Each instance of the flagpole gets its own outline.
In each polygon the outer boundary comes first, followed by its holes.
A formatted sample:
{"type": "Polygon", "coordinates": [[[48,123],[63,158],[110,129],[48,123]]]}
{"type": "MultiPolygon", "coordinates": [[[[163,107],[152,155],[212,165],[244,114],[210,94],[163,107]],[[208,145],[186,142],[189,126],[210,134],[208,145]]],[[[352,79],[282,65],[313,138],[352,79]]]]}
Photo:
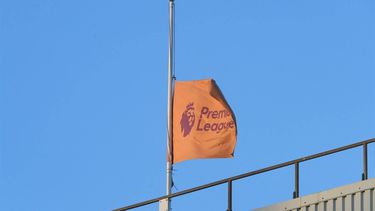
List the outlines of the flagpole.
{"type": "MultiPolygon", "coordinates": [[[[168,121],[167,119],[168,125],[167,146],[168,154],[166,174],[166,195],[170,195],[172,187],[172,170],[173,166],[172,161],[173,157],[172,146],[172,136],[173,136],[172,132],[173,128],[172,127],[172,117],[173,113],[172,106],[173,101],[172,100],[173,92],[172,94],[173,89],[174,67],[174,0],[169,0],[169,41],[168,64],[168,121]]],[[[166,211],[171,211],[171,200],[168,198],[166,206],[166,211]]]]}

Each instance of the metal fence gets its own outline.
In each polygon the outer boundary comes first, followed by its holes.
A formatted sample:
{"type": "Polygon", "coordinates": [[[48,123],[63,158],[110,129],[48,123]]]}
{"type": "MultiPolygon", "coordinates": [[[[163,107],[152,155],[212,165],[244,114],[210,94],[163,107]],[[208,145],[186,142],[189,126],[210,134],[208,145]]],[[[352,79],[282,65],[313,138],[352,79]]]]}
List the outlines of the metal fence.
{"type": "Polygon", "coordinates": [[[280,203],[265,207],[253,210],[254,211],[323,211],[375,211],[375,197],[374,193],[375,187],[375,178],[369,179],[352,184],[312,194],[280,203]]]}
{"type": "Polygon", "coordinates": [[[295,178],[294,187],[293,198],[299,198],[299,169],[300,163],[310,160],[333,154],[347,150],[359,147],[363,147],[363,165],[362,180],[368,180],[368,145],[375,142],[375,138],[360,142],[326,151],[308,156],[286,162],[271,166],[261,169],[249,172],[210,183],[181,191],[168,195],[152,199],[135,204],[116,209],[113,211],[123,211],[132,209],[159,202],[159,201],[173,198],[190,193],[198,191],[227,183],[227,196],[228,200],[227,207],[227,211],[232,211],[232,185],[233,181],[238,180],[260,174],[293,165],[295,169],[294,173],[295,178]]]}

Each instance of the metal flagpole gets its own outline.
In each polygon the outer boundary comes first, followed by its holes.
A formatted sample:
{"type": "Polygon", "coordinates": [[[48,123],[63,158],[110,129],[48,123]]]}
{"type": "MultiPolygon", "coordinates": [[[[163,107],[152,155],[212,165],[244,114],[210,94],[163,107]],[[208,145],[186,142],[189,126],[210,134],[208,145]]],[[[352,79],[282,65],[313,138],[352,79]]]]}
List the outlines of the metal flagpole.
{"type": "MultiPolygon", "coordinates": [[[[166,171],[166,195],[170,195],[172,187],[172,172],[173,166],[172,161],[173,157],[172,148],[172,116],[173,112],[172,107],[172,95],[174,74],[174,0],[169,0],[169,35],[168,70],[168,117],[167,121],[168,125],[167,136],[167,151],[168,155],[166,171]]],[[[171,211],[171,200],[167,199],[160,202],[159,211],[171,211]]]]}

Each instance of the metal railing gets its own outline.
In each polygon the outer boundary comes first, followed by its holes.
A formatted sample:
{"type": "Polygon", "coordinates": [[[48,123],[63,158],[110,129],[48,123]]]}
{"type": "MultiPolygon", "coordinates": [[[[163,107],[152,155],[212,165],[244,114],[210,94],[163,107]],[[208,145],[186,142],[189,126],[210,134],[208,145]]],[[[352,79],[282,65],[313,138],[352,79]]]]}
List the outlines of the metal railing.
{"type": "Polygon", "coordinates": [[[271,171],[281,168],[293,165],[295,166],[295,185],[293,194],[293,198],[299,198],[299,164],[306,161],[318,158],[343,151],[354,148],[362,146],[363,148],[363,167],[362,180],[368,180],[368,152],[367,148],[368,144],[375,143],[375,138],[364,141],[359,142],[345,146],[326,151],[308,156],[286,162],[271,166],[261,169],[249,172],[210,183],[192,188],[181,191],[168,195],[163,196],[128,206],[116,209],[113,211],[123,211],[132,209],[158,202],[162,200],[174,198],[179,196],[198,191],[223,184],[227,182],[228,188],[227,194],[228,196],[227,211],[232,211],[232,183],[233,181],[249,177],[271,171]]]}

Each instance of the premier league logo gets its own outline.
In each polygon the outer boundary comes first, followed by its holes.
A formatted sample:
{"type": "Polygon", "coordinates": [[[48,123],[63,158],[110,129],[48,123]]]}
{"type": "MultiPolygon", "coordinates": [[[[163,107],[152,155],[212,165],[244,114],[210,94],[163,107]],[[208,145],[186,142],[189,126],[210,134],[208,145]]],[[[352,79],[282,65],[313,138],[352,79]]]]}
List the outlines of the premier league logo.
{"type": "Polygon", "coordinates": [[[183,137],[185,137],[190,134],[191,131],[194,125],[195,121],[194,105],[193,103],[189,103],[186,107],[186,108],[182,115],[180,123],[181,127],[181,132],[183,133],[183,137]]]}

